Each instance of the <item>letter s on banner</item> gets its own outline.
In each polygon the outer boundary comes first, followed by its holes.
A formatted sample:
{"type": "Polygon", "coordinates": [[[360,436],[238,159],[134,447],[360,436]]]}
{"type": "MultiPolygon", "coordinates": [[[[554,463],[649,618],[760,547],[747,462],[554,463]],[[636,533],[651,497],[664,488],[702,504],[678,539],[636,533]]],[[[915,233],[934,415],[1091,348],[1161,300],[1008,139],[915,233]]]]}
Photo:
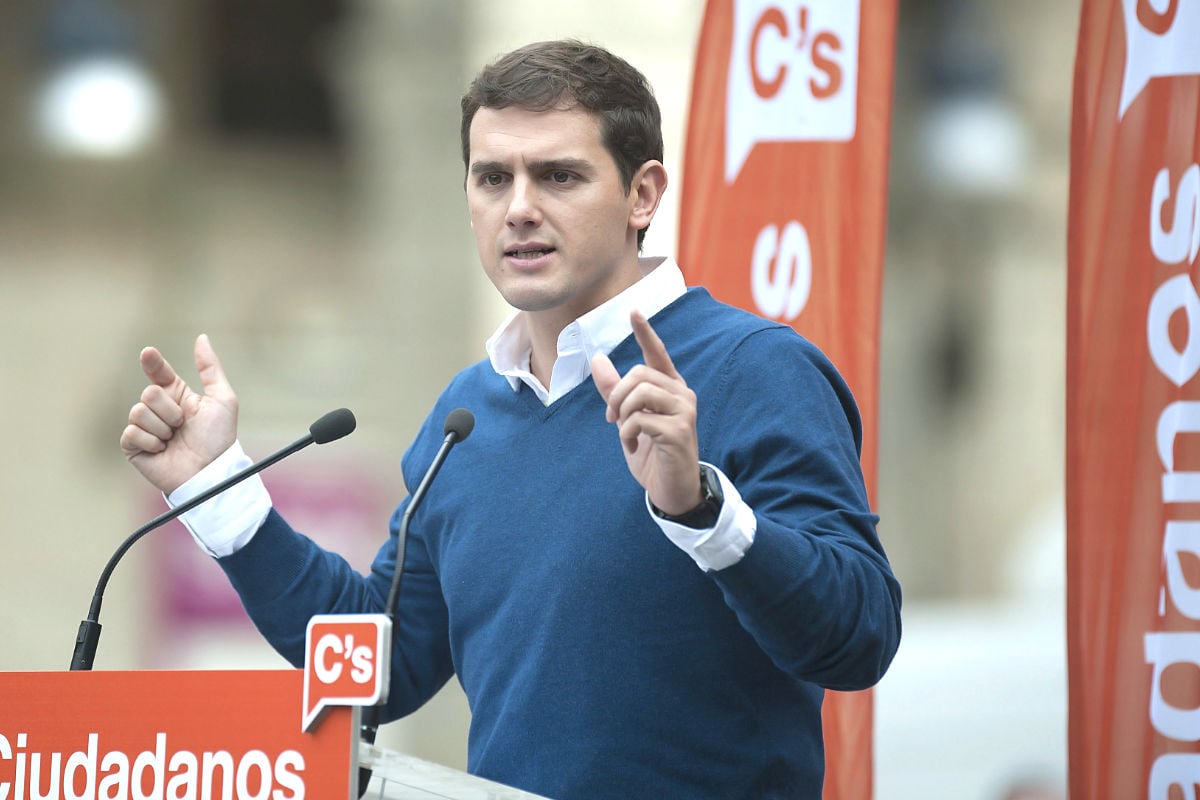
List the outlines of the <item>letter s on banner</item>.
{"type": "Polygon", "coordinates": [[[326,707],[337,705],[371,706],[386,700],[390,673],[390,640],[391,622],[384,614],[333,614],[312,616],[307,626],[302,715],[302,729],[308,732],[326,707]]]}
{"type": "Polygon", "coordinates": [[[1163,207],[1171,198],[1169,171],[1165,167],[1156,174],[1152,193],[1150,225],[1152,250],[1157,259],[1166,264],[1179,264],[1185,261],[1194,262],[1200,249],[1200,165],[1193,163],[1182,175],[1178,184],[1174,204],[1173,224],[1169,231],[1163,227],[1163,207]]]}
{"type": "Polygon", "coordinates": [[[812,256],[807,230],[798,221],[789,221],[781,233],[775,225],[768,224],[759,233],[753,250],[751,270],[752,295],[759,312],[766,317],[791,322],[800,315],[808,301],[812,284],[812,256]]]}

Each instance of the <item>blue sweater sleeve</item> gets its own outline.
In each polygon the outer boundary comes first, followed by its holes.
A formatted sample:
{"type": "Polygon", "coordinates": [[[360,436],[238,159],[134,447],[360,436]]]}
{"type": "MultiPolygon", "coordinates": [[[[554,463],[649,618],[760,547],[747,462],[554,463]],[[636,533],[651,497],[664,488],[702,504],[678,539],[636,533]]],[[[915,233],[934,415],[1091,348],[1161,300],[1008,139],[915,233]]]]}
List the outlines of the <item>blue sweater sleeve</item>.
{"type": "MultiPolygon", "coordinates": [[[[295,667],[303,666],[307,622],[312,615],[332,613],[384,613],[396,552],[396,537],[394,533],[377,554],[369,575],[360,575],[339,555],[322,549],[307,537],[295,531],[275,509],[245,548],[218,560],[240,597],[249,616],[268,642],[295,667]]],[[[402,587],[403,598],[396,620],[397,647],[392,653],[402,663],[393,663],[385,721],[410,713],[439,691],[452,674],[446,608],[435,577],[420,542],[410,540],[406,547],[406,570],[402,587]]]]}
{"type": "Polygon", "coordinates": [[[740,621],[779,668],[795,678],[840,690],[865,689],[880,680],[895,654],[900,638],[900,589],[878,539],[860,467],[861,422],[851,393],[830,362],[813,346],[787,329],[769,328],[748,336],[721,368],[712,385],[716,395],[709,404],[701,397],[701,458],[715,458],[757,516],[756,539],[741,562],[711,575],[740,621]],[[757,374],[758,380],[744,380],[746,374],[757,374]]]}

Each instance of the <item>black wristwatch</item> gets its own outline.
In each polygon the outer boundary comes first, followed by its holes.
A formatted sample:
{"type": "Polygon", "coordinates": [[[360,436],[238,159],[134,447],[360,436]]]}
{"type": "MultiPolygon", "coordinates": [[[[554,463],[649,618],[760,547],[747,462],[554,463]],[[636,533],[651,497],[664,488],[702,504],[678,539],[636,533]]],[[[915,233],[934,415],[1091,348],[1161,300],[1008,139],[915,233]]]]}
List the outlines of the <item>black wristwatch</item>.
{"type": "Polygon", "coordinates": [[[680,515],[668,515],[651,504],[654,513],[662,518],[687,527],[698,529],[708,529],[716,526],[723,503],[723,495],[718,476],[712,468],[702,464],[699,469],[702,500],[698,506],[680,515]]]}

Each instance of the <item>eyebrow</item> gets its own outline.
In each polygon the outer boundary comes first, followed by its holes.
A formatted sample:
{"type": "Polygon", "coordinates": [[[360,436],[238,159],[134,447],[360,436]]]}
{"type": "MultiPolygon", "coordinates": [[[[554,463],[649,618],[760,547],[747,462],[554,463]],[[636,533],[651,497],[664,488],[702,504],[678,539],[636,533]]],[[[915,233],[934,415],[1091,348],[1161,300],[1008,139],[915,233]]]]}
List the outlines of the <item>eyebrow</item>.
{"type": "MultiPolygon", "coordinates": [[[[563,170],[575,172],[588,176],[595,172],[590,160],[568,157],[554,159],[538,160],[529,162],[528,167],[532,172],[548,172],[558,170],[563,170]]],[[[507,165],[497,161],[480,161],[471,163],[470,171],[471,175],[480,175],[495,172],[505,172],[510,170],[507,165]]]]}

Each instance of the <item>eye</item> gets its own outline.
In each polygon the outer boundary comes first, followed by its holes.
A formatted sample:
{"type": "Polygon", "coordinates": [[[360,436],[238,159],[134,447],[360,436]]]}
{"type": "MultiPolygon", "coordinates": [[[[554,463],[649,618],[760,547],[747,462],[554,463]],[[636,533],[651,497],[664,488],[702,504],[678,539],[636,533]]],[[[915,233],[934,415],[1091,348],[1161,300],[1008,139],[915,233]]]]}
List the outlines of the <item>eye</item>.
{"type": "Polygon", "coordinates": [[[550,176],[551,181],[557,184],[565,184],[570,182],[573,177],[571,173],[563,170],[557,170],[552,172],[550,176]]]}
{"type": "Polygon", "coordinates": [[[502,184],[504,179],[502,175],[498,173],[486,173],[481,178],[481,184],[487,186],[498,186],[502,184]]]}

